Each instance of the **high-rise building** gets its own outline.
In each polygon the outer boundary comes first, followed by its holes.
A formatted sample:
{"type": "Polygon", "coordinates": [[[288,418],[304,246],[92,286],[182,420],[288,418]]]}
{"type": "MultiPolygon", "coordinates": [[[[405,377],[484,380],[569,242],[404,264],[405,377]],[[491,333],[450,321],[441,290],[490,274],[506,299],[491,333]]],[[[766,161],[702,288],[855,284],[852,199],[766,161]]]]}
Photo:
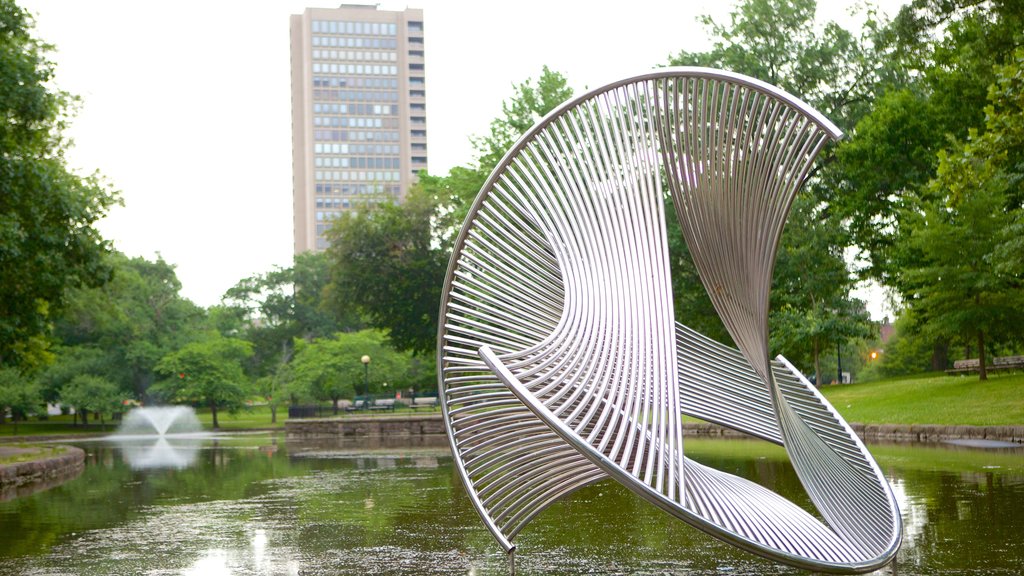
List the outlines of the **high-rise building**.
{"type": "Polygon", "coordinates": [[[401,201],[419,172],[427,167],[427,128],[426,119],[423,10],[383,11],[372,5],[343,5],[335,9],[307,8],[302,15],[291,15],[292,146],[293,152],[294,252],[326,249],[324,233],[338,215],[387,200],[401,201]]]}

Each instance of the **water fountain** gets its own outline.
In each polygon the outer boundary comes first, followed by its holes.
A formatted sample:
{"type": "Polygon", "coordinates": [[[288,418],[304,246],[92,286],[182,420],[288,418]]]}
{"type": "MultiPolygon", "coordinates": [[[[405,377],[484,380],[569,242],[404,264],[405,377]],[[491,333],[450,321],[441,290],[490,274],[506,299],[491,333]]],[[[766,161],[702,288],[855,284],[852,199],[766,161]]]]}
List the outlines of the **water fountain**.
{"type": "Polygon", "coordinates": [[[201,426],[192,408],[185,406],[160,406],[158,407],[141,407],[131,410],[124,418],[116,434],[122,436],[148,436],[153,435],[164,436],[170,434],[189,434],[201,431],[201,426]]]}
{"type": "Polygon", "coordinates": [[[202,429],[193,409],[185,406],[163,406],[161,407],[142,407],[131,410],[124,418],[117,432],[108,438],[118,443],[126,461],[133,469],[186,468],[193,464],[203,441],[202,429]]]}

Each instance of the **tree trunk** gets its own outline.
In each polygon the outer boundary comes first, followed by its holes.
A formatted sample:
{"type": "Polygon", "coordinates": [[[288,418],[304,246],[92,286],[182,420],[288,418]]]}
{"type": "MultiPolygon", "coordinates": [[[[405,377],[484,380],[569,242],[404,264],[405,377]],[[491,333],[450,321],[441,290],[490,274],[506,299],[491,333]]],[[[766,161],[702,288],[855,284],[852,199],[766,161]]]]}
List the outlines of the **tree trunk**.
{"type": "Polygon", "coordinates": [[[339,399],[338,397],[333,397],[335,398],[332,398],[333,409],[333,413],[336,417],[337,416],[339,411],[339,399]]]}
{"type": "Polygon", "coordinates": [[[817,338],[813,338],[813,356],[815,375],[815,384],[818,388],[822,386],[820,365],[819,354],[819,342],[817,338]]]}
{"type": "Polygon", "coordinates": [[[931,362],[931,367],[932,371],[944,371],[948,366],[948,353],[949,345],[948,341],[943,340],[935,343],[933,347],[933,352],[931,362]]]}
{"type": "Polygon", "coordinates": [[[216,402],[210,402],[210,405],[212,417],[212,426],[215,430],[219,429],[219,426],[217,410],[217,406],[216,402]]]}
{"type": "Polygon", "coordinates": [[[82,422],[83,426],[87,427],[88,425],[88,410],[85,409],[79,410],[79,411],[82,417],[82,422]]]}
{"type": "Polygon", "coordinates": [[[277,410],[276,405],[271,405],[270,407],[272,419],[271,417],[271,423],[274,424],[277,422],[277,415],[276,417],[277,410]]]}
{"type": "Polygon", "coordinates": [[[983,381],[987,379],[986,360],[985,353],[984,334],[982,330],[978,330],[977,343],[979,358],[979,380],[983,381]]]}

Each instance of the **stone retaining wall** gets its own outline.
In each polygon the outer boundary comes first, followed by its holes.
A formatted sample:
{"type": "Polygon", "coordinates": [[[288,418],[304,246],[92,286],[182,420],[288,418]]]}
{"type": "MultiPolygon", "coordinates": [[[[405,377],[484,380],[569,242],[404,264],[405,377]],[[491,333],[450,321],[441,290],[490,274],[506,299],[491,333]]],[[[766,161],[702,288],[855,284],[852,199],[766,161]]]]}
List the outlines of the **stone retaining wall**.
{"type": "MultiPolygon", "coordinates": [[[[851,428],[864,442],[914,442],[927,443],[954,440],[992,440],[1005,442],[1024,443],[1024,426],[960,426],[869,424],[852,423],[851,428]]],[[[685,434],[697,436],[732,437],[744,437],[744,434],[713,424],[712,423],[684,423],[685,434]]]]}
{"type": "Polygon", "coordinates": [[[65,445],[65,452],[55,456],[38,460],[0,465],[0,500],[5,500],[55,486],[78,476],[84,469],[85,452],[79,448],[65,445]]]}
{"type": "MultiPolygon", "coordinates": [[[[287,437],[303,438],[331,436],[403,436],[445,434],[445,428],[440,414],[423,415],[364,417],[347,417],[320,419],[289,420],[286,424],[287,437]]],[[[994,440],[1006,442],[1024,443],[1024,426],[961,426],[865,424],[853,423],[851,427],[863,441],[912,442],[926,443],[953,440],[994,440]]],[[[746,435],[714,424],[689,422],[683,424],[686,435],[716,437],[745,437],[746,435]]]]}
{"type": "Polygon", "coordinates": [[[285,427],[288,438],[305,438],[329,436],[406,436],[440,434],[445,434],[445,427],[440,414],[425,415],[362,417],[363,416],[316,419],[287,420],[285,427]]]}

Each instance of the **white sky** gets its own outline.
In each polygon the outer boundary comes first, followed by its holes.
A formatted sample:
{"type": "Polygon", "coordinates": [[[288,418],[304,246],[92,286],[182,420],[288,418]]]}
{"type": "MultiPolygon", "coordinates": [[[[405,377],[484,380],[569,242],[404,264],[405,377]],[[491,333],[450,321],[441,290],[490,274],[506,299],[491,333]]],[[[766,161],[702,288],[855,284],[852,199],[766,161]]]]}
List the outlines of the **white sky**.
{"type": "MultiPolygon", "coordinates": [[[[292,225],[289,40],[288,17],[310,6],[334,7],[341,3],[310,0],[238,0],[155,2],[148,0],[22,0],[18,3],[36,15],[36,36],[56,46],[57,86],[81,97],[82,105],[68,133],[76,143],[67,158],[82,174],[98,170],[120,191],[125,203],[98,224],[102,234],[126,255],[153,258],[158,253],[177,268],[184,296],[205,307],[219,302],[221,295],[241,278],[292,263],[292,225]]],[[[471,160],[470,136],[484,134],[517,83],[537,77],[544,65],[564,74],[577,92],[665,64],[670,54],[708,49],[710,41],[695,18],[707,12],[723,22],[731,1],[637,1],[613,3],[522,0],[513,2],[419,0],[408,5],[424,9],[426,47],[429,171],[438,175],[471,160]]],[[[820,0],[819,18],[848,22],[845,7],[853,2],[820,0]]],[[[873,316],[881,316],[878,297],[871,297],[873,316]]],[[[383,2],[382,9],[402,9],[406,5],[383,2]]],[[[883,6],[899,6],[898,0],[886,0],[883,6]]]]}

